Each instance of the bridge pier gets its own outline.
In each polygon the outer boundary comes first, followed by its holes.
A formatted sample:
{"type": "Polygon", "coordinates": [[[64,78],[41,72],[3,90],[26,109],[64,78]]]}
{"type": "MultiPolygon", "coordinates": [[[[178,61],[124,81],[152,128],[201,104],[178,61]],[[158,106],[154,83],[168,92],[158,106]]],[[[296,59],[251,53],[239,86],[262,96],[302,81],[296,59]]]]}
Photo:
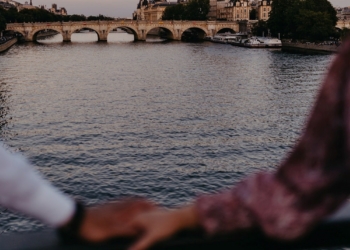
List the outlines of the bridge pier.
{"type": "Polygon", "coordinates": [[[71,42],[71,36],[72,34],[67,30],[65,30],[65,32],[64,30],[62,34],[63,38],[63,42],[71,42]]]}
{"type": "Polygon", "coordinates": [[[173,35],[173,40],[177,41],[181,41],[182,31],[181,29],[175,29],[173,35]]]}
{"type": "Polygon", "coordinates": [[[107,41],[108,34],[106,32],[104,33],[101,34],[100,32],[98,35],[98,41],[107,41]]]}
{"type": "Polygon", "coordinates": [[[141,29],[139,30],[138,39],[140,41],[146,41],[146,38],[147,34],[145,29],[141,29]]]}

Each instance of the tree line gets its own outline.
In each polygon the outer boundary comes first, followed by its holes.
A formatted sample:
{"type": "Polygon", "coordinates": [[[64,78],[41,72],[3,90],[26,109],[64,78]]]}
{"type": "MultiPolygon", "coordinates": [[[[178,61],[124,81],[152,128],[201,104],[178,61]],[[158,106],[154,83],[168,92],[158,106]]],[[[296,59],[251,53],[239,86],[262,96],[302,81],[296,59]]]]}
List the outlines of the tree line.
{"type": "Polygon", "coordinates": [[[209,0],[190,0],[190,1],[184,4],[179,4],[172,6],[167,7],[164,12],[162,18],[162,20],[207,20],[207,16],[209,12],[210,8],[209,0]]]}
{"type": "Polygon", "coordinates": [[[287,38],[312,41],[323,41],[328,40],[331,38],[339,38],[344,35],[344,31],[340,31],[335,28],[338,20],[336,11],[332,5],[328,0],[274,0],[271,5],[272,9],[270,13],[270,16],[267,22],[261,21],[254,27],[253,32],[260,35],[264,32],[266,34],[270,33],[272,35],[277,37],[279,33],[282,38],[287,38]]]}
{"type": "Polygon", "coordinates": [[[79,21],[83,21],[106,20],[112,20],[115,18],[108,17],[103,15],[93,16],[89,16],[87,17],[83,15],[70,15],[64,16],[60,15],[56,15],[44,9],[24,9],[18,12],[17,8],[11,8],[8,10],[3,9],[5,8],[0,7],[0,31],[6,29],[6,23],[13,23],[36,22],[60,22],[79,21]]]}

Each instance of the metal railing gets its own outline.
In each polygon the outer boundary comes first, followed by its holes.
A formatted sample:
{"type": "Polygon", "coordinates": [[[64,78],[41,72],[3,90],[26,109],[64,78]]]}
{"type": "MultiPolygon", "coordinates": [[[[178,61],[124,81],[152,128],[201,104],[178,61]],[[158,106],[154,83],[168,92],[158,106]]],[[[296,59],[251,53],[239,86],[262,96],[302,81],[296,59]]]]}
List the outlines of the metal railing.
{"type": "MultiPolygon", "coordinates": [[[[224,235],[210,238],[199,232],[185,232],[167,241],[154,246],[152,249],[202,249],[213,249],[256,250],[260,249],[277,250],[317,249],[333,248],[338,247],[350,247],[350,204],[347,204],[334,215],[322,222],[311,232],[304,237],[296,241],[279,241],[267,237],[258,229],[240,232],[230,235],[224,235]]],[[[78,244],[63,244],[59,239],[53,230],[40,232],[20,234],[12,234],[0,236],[0,250],[35,250],[48,249],[52,250],[97,249],[128,249],[133,240],[129,239],[118,239],[96,245],[78,244]]]]}

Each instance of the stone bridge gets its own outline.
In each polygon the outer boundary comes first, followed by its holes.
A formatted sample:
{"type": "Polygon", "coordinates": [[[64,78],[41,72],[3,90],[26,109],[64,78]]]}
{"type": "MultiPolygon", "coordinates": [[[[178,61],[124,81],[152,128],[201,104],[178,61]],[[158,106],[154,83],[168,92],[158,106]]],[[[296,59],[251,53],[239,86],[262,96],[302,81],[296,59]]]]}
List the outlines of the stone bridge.
{"type": "Polygon", "coordinates": [[[238,22],[199,21],[154,21],[156,22],[146,21],[120,20],[114,20],[112,21],[93,21],[71,22],[37,23],[13,23],[7,24],[7,30],[15,31],[22,34],[25,40],[29,42],[36,40],[36,36],[40,31],[47,30],[53,30],[59,32],[63,37],[63,41],[69,42],[73,33],[82,29],[87,29],[95,31],[97,33],[99,41],[107,41],[107,37],[110,32],[118,28],[119,28],[133,34],[136,41],[139,40],[145,40],[148,33],[155,28],[162,28],[162,30],[169,39],[174,40],[180,40],[184,32],[189,29],[195,29],[204,36],[213,36],[220,31],[225,30],[230,30],[235,32],[239,32],[242,25],[238,22]]]}

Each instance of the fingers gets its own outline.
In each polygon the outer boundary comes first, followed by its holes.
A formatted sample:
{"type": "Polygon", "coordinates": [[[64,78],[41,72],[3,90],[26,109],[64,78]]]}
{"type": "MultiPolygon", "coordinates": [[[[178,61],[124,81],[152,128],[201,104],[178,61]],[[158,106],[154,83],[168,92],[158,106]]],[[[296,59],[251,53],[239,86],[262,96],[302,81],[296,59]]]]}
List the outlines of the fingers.
{"type": "Polygon", "coordinates": [[[157,242],[163,239],[162,238],[160,235],[158,235],[153,233],[149,233],[145,235],[137,242],[137,243],[132,246],[131,247],[129,250],[145,250],[149,248],[149,247],[153,245],[157,242]]]}

